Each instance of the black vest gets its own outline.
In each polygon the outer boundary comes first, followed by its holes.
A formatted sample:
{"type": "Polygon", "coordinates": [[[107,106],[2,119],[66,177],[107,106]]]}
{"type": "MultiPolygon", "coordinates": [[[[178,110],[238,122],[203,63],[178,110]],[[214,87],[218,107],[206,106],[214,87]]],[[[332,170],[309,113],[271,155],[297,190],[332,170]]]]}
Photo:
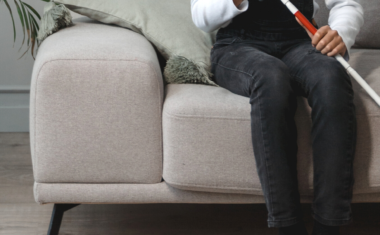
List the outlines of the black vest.
{"type": "MultiPolygon", "coordinates": [[[[309,38],[305,30],[299,24],[296,20],[295,17],[283,3],[279,0],[249,0],[249,6],[247,11],[238,15],[232,19],[232,22],[224,28],[220,28],[219,31],[221,33],[232,30],[234,31],[243,29],[251,34],[255,34],[259,35],[268,34],[276,36],[280,34],[285,35],[280,38],[309,38]]],[[[290,0],[309,21],[312,21],[313,11],[314,11],[313,0],[290,0]]]]}

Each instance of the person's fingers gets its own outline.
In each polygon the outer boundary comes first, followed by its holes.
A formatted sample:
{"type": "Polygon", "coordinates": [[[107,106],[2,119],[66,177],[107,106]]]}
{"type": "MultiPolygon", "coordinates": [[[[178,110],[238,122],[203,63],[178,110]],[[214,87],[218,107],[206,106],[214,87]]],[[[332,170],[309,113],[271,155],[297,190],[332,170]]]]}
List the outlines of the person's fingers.
{"type": "Polygon", "coordinates": [[[316,46],[316,49],[320,51],[322,51],[330,42],[334,40],[335,37],[333,33],[331,32],[333,31],[329,31],[328,33],[323,36],[321,40],[320,40],[316,46]]]}
{"type": "Polygon", "coordinates": [[[324,26],[322,27],[315,33],[313,38],[312,41],[312,45],[316,47],[320,40],[327,34],[330,29],[330,27],[328,26],[324,26]]]}
{"type": "Polygon", "coordinates": [[[325,46],[321,51],[322,54],[326,54],[331,52],[334,49],[340,44],[340,41],[336,40],[333,40],[325,46]]]}
{"type": "Polygon", "coordinates": [[[338,54],[341,54],[342,56],[344,55],[346,51],[346,47],[344,43],[339,43],[341,44],[337,44],[339,45],[335,47],[332,51],[327,54],[327,56],[334,56],[338,54]]]}
{"type": "Polygon", "coordinates": [[[302,21],[301,23],[297,17],[295,17],[297,21],[306,31],[308,35],[312,40],[313,38],[314,35],[302,24],[302,21]]]}
{"type": "Polygon", "coordinates": [[[309,36],[312,40],[312,45],[323,54],[327,54],[329,56],[334,56],[339,53],[343,56],[346,52],[347,49],[342,39],[336,30],[331,30],[331,29],[328,25],[324,26],[317,30],[317,32],[313,35],[300,21],[297,17],[295,17],[298,23],[305,29],[309,36]]]}
{"type": "Polygon", "coordinates": [[[322,54],[326,54],[332,51],[337,46],[341,43],[341,39],[340,41],[339,38],[331,36],[330,36],[331,34],[330,33],[328,34],[320,41],[325,40],[328,42],[327,44],[321,51],[322,54]],[[332,39],[329,43],[328,41],[331,39],[329,38],[333,38],[332,39]]]}

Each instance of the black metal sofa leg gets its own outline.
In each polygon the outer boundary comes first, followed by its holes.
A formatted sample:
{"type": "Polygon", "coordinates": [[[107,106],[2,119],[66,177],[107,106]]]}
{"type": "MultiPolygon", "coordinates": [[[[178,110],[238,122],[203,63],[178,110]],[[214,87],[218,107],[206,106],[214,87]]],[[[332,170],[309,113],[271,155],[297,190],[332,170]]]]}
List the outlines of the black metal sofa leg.
{"type": "Polygon", "coordinates": [[[53,209],[50,223],[47,235],[58,235],[60,227],[64,212],[73,208],[81,204],[54,204],[54,208],[53,209]]]}

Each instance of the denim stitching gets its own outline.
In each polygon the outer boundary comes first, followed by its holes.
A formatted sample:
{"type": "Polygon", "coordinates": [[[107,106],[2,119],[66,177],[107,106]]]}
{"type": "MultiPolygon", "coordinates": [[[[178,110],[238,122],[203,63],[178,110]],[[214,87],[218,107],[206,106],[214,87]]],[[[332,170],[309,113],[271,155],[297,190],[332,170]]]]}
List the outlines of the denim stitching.
{"type": "Polygon", "coordinates": [[[246,74],[253,78],[254,77],[250,74],[241,70],[233,69],[222,65],[222,64],[212,62],[210,63],[218,65],[226,69],[239,72],[246,74]]]}
{"type": "Polygon", "coordinates": [[[278,226],[276,227],[282,226],[280,227],[287,226],[298,223],[300,220],[300,219],[296,217],[294,218],[289,220],[285,220],[283,221],[279,220],[273,221],[267,220],[269,227],[274,227],[278,226]],[[271,225],[273,226],[270,226],[271,225]]]}
{"type": "MultiPolygon", "coordinates": [[[[273,205],[272,207],[273,201],[272,196],[270,188],[270,180],[267,162],[265,143],[264,137],[263,134],[263,129],[262,122],[260,122],[261,126],[261,131],[263,140],[265,159],[265,163],[267,175],[268,181],[268,186],[270,197],[269,203],[270,203],[271,212],[273,215],[273,205]]],[[[256,87],[256,78],[255,78],[250,74],[243,71],[230,68],[227,67],[217,63],[213,63],[212,61],[212,64],[215,64],[220,66],[226,69],[243,73],[248,75],[255,80],[253,80],[253,81],[256,87]]],[[[261,105],[260,94],[258,94],[259,106],[260,115],[260,119],[262,120],[261,109],[261,105]]]]}
{"type": "MultiPolygon", "coordinates": [[[[309,94],[310,90],[308,88],[304,83],[297,80],[294,80],[298,83],[302,85],[301,86],[306,95],[309,96],[309,94]]],[[[303,79],[298,76],[294,74],[292,74],[290,75],[302,81],[302,80],[303,79]]]]}
{"type": "Polygon", "coordinates": [[[232,39],[232,41],[231,42],[227,41],[228,42],[224,42],[222,41],[226,39],[230,39],[232,38],[221,38],[220,40],[220,37],[218,41],[217,39],[216,42],[212,45],[229,45],[233,43],[236,39],[232,39]]]}
{"type": "MultiPolygon", "coordinates": [[[[353,99],[351,104],[353,107],[352,111],[353,111],[353,131],[353,136],[351,145],[352,147],[352,152],[353,160],[351,161],[352,177],[352,186],[351,190],[353,190],[353,187],[355,183],[355,179],[353,167],[354,160],[355,158],[357,133],[357,121],[356,112],[356,108],[354,104],[353,99]]],[[[350,196],[352,200],[352,195],[353,191],[350,191],[351,195],[350,196]]]]}
{"type": "Polygon", "coordinates": [[[217,38],[220,40],[216,40],[214,44],[215,45],[224,44],[229,45],[235,42],[239,37],[231,35],[233,37],[231,38],[227,38],[229,37],[223,38],[218,37],[220,38],[217,38]],[[223,40],[226,39],[234,39],[230,42],[222,43],[218,43],[222,40],[223,40]]]}
{"type": "Polygon", "coordinates": [[[293,218],[282,220],[269,220],[271,221],[267,220],[270,222],[285,222],[286,221],[298,219],[298,217],[293,217],[293,218]]]}
{"type": "Polygon", "coordinates": [[[220,49],[224,47],[226,47],[232,44],[239,39],[241,38],[237,37],[234,39],[233,40],[233,41],[229,43],[217,43],[221,40],[227,39],[228,38],[224,38],[217,40],[216,41],[213,45],[210,52],[210,55],[212,55],[215,50],[220,49]],[[226,46],[222,46],[218,48],[217,46],[219,45],[224,45],[226,46]]]}
{"type": "MultiPolygon", "coordinates": [[[[263,126],[262,121],[261,121],[260,122],[261,126],[261,130],[263,142],[264,150],[265,163],[267,176],[268,180],[268,189],[270,198],[269,203],[270,201],[270,205],[272,216],[273,214],[273,201],[270,184],[270,180],[268,168],[267,159],[267,154],[265,145],[266,145],[263,133],[263,126]]],[[[258,96],[259,105],[260,119],[261,120],[262,120],[262,118],[261,107],[262,107],[261,103],[260,94],[262,93],[259,93],[258,96]]],[[[255,88],[257,83],[255,81],[255,88]]]]}
{"type": "MultiPolygon", "coordinates": [[[[345,180],[346,178],[345,187],[345,191],[344,200],[348,202],[349,204],[349,196],[350,178],[350,158],[350,146],[347,151],[346,160],[346,175],[345,180]]],[[[345,143],[347,143],[347,145],[350,141],[351,125],[349,125],[350,127],[347,131],[347,139],[345,143]]],[[[351,123],[352,117],[353,116],[349,115],[349,123],[351,123]]],[[[349,206],[348,204],[348,208],[349,210],[349,206]]]]}
{"type": "Polygon", "coordinates": [[[328,219],[321,216],[316,212],[314,212],[314,216],[315,215],[325,220],[332,221],[347,221],[351,219],[350,217],[345,219],[328,219]]]}
{"type": "Polygon", "coordinates": [[[347,200],[349,204],[348,206],[350,207],[350,201],[352,198],[351,185],[353,182],[353,167],[354,149],[355,132],[353,124],[354,124],[355,113],[353,112],[355,108],[354,104],[352,100],[349,101],[350,105],[350,121],[349,119],[350,126],[349,124],[350,127],[348,131],[348,136],[351,136],[351,140],[349,140],[349,145],[350,147],[348,151],[349,159],[348,170],[347,185],[347,200]]]}

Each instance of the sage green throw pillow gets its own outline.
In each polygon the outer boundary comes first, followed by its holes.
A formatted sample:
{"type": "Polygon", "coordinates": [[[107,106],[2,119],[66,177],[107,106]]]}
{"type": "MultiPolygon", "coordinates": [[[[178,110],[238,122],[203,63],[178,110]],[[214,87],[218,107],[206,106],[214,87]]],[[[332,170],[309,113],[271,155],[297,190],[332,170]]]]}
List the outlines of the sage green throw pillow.
{"type": "Polygon", "coordinates": [[[207,33],[196,27],[192,20],[191,11],[191,0],[85,0],[53,0],[58,4],[63,4],[69,9],[75,12],[93,19],[104,23],[113,24],[130,29],[146,37],[157,49],[163,56],[167,60],[163,75],[167,83],[199,83],[218,86],[212,79],[210,55],[211,48],[215,41],[217,30],[211,33],[207,33]]]}

